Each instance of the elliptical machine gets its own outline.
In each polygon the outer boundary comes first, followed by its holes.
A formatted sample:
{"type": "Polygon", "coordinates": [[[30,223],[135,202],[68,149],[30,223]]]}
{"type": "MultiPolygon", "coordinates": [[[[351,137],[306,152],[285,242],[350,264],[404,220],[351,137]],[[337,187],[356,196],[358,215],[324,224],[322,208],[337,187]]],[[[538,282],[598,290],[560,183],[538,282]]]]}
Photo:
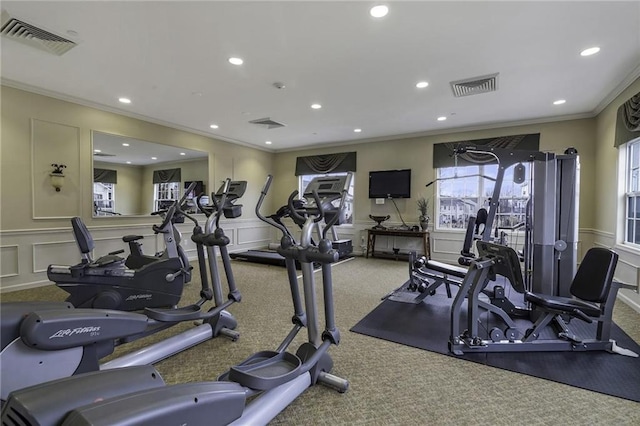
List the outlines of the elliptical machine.
{"type": "Polygon", "coordinates": [[[2,420],[10,419],[10,415],[38,423],[44,420],[51,424],[82,424],[103,425],[146,424],[162,425],[177,424],[248,424],[266,424],[310,386],[317,383],[328,385],[344,393],[348,388],[348,382],[329,373],[333,363],[327,351],[330,346],[340,342],[340,334],[335,324],[331,271],[331,263],[338,261],[338,252],[332,248],[326,234],[329,228],[338,222],[337,216],[327,222],[322,239],[316,247],[309,245],[313,228],[325,215],[323,200],[341,198],[339,210],[343,208],[351,175],[333,178],[315,178],[304,193],[310,202],[302,208],[294,208],[293,201],[297,190],[288,198],[292,213],[305,220],[299,245],[294,244],[279,225],[261,215],[259,210],[271,183],[271,175],[267,179],[255,211],[259,218],[282,231],[284,235],[278,252],[286,258],[288,274],[294,309],[293,328],[275,351],[262,351],[251,356],[222,375],[218,381],[165,386],[156,371],[138,369],[130,370],[125,375],[116,370],[91,374],[49,383],[12,393],[3,411],[2,420]],[[317,307],[312,262],[322,263],[325,328],[321,333],[317,324],[317,307]],[[305,324],[308,331],[308,341],[303,343],[294,354],[286,351],[305,324]],[[301,261],[306,315],[302,307],[294,263],[295,259],[301,261]],[[58,396],[64,388],[64,398],[58,396]],[[248,397],[254,398],[247,404],[248,397]]]}
{"type": "MultiPolygon", "coordinates": [[[[218,222],[225,206],[233,206],[226,198],[231,182],[227,180],[213,199],[217,207],[211,210],[207,223],[207,228],[216,228],[210,233],[203,232],[196,219],[185,213],[185,217],[195,222],[192,239],[196,244],[202,279],[201,298],[194,304],[178,308],[145,308],[144,314],[103,309],[74,308],[69,302],[25,302],[3,303],[0,310],[2,330],[2,346],[0,354],[0,399],[5,401],[11,391],[49,381],[94,371],[150,364],[155,363],[212,338],[222,335],[234,340],[238,339],[237,320],[226,310],[231,304],[242,301],[231,270],[225,270],[229,291],[227,301],[216,299],[214,307],[205,312],[204,304],[212,299],[214,294],[222,294],[221,281],[218,274],[211,274],[213,289],[208,284],[204,247],[213,248],[219,246],[223,263],[231,265],[225,245],[230,244],[218,222]],[[202,321],[200,325],[151,345],[102,364],[100,360],[113,352],[116,346],[134,341],[166,329],[185,321],[202,321]]],[[[239,205],[234,208],[236,217],[240,215],[239,205]]],[[[216,257],[215,250],[210,250],[210,257],[216,257]]],[[[235,194],[243,195],[239,190],[235,194]]]]}

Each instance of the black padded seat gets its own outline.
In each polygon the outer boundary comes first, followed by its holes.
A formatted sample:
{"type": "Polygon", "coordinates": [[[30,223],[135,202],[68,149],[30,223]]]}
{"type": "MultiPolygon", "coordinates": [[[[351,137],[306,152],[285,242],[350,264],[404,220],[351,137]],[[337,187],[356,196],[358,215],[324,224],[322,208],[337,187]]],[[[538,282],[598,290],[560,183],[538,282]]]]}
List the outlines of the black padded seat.
{"type": "Polygon", "coordinates": [[[581,313],[593,318],[599,318],[602,312],[602,304],[606,303],[609,296],[618,259],[617,253],[605,248],[596,247],[588,250],[583,259],[570,287],[570,292],[576,299],[570,298],[533,293],[529,292],[525,293],[525,300],[531,303],[538,309],[549,312],[564,313],[580,318],[586,321],[591,322],[588,318],[584,317],[581,313]]]}
{"type": "Polygon", "coordinates": [[[90,254],[93,250],[95,246],[94,241],[88,229],[80,217],[72,217],[71,222],[73,231],[76,241],[81,252],[89,261],[89,267],[102,267],[117,263],[122,263],[125,259],[115,254],[121,253],[125,250],[120,250],[103,256],[96,260],[92,260],[90,254]]]}
{"type": "Polygon", "coordinates": [[[546,311],[571,314],[577,309],[581,311],[590,317],[598,317],[600,314],[600,309],[599,305],[571,298],[561,297],[556,297],[550,298],[549,296],[526,292],[525,295],[525,300],[530,303],[546,311]]]}

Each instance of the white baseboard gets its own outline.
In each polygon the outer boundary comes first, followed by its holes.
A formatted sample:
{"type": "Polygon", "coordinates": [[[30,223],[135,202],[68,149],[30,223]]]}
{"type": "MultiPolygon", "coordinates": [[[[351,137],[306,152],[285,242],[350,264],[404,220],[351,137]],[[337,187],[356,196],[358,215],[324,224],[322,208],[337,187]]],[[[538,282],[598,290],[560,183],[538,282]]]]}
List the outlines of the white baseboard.
{"type": "Polygon", "coordinates": [[[640,305],[639,303],[623,293],[624,292],[618,292],[618,293],[617,297],[622,301],[625,303],[634,310],[639,313],[640,313],[640,305]]]}

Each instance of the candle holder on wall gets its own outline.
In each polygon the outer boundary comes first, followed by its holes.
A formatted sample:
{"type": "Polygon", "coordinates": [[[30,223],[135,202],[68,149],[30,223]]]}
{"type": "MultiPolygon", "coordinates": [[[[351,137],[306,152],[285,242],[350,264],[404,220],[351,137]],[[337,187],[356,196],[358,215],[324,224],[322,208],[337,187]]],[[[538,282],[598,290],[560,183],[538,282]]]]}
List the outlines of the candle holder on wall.
{"type": "Polygon", "coordinates": [[[55,169],[49,174],[50,180],[51,185],[55,188],[56,192],[60,192],[64,184],[64,180],[65,176],[63,171],[67,166],[63,164],[50,164],[55,169]]]}

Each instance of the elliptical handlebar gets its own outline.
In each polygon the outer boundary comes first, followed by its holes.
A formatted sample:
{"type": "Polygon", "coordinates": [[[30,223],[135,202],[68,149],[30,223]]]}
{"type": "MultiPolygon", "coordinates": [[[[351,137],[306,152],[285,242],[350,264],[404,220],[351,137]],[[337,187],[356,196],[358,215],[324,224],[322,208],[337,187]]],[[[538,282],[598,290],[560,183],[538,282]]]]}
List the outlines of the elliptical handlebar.
{"type": "Polygon", "coordinates": [[[266,179],[265,183],[263,187],[258,201],[256,205],[255,212],[257,217],[264,222],[279,229],[285,235],[289,235],[289,232],[286,227],[282,224],[278,223],[272,219],[268,218],[261,214],[260,209],[262,205],[270,187],[273,177],[273,176],[269,174],[266,179]]]}
{"type": "Polygon", "coordinates": [[[338,222],[340,216],[340,212],[341,212],[344,206],[350,185],[352,177],[352,173],[348,173],[347,179],[345,181],[344,186],[341,193],[340,202],[338,208],[338,214],[334,215],[325,225],[326,225],[322,233],[322,238],[326,238],[328,230],[338,222]]]}
{"type": "Polygon", "coordinates": [[[314,219],[314,223],[320,222],[324,217],[324,210],[322,206],[321,202],[316,190],[313,190],[312,193],[316,206],[315,208],[311,207],[304,207],[296,209],[294,202],[295,201],[295,197],[299,194],[298,190],[294,190],[290,195],[288,199],[288,205],[290,210],[290,214],[295,221],[304,222],[306,221],[306,217],[299,212],[304,211],[307,215],[317,213],[317,217],[314,219]]]}
{"type": "MultiPolygon", "coordinates": [[[[163,229],[170,223],[174,216],[177,211],[184,215],[193,221],[194,219],[190,217],[182,210],[180,206],[184,203],[188,194],[195,188],[197,182],[192,182],[179,200],[175,200],[173,203],[166,211],[163,221],[160,226],[153,224],[152,229],[157,233],[164,233],[163,229]]],[[[162,211],[154,212],[155,213],[160,215],[162,211]]],[[[194,222],[197,224],[197,221],[194,222]]]]}
{"type": "Polygon", "coordinates": [[[218,201],[216,197],[217,193],[212,197],[212,201],[215,207],[216,211],[215,224],[216,228],[219,228],[219,224],[220,216],[223,210],[224,205],[225,205],[231,181],[228,177],[224,182],[220,200],[218,201]]]}

